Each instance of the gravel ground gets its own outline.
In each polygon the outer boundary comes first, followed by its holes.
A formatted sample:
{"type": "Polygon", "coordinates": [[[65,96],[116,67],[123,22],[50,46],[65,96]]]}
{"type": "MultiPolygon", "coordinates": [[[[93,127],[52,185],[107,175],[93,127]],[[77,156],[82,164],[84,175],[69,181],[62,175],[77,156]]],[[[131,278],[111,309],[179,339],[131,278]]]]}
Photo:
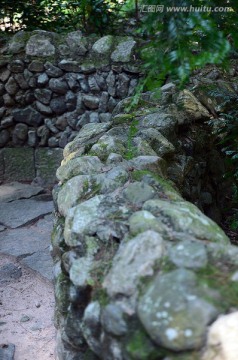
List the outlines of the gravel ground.
{"type": "Polygon", "coordinates": [[[15,345],[15,351],[14,360],[51,360],[55,359],[54,355],[55,339],[55,329],[53,324],[54,308],[54,292],[52,283],[40,275],[29,268],[19,263],[14,257],[0,254],[0,347],[11,343],[15,345]]]}

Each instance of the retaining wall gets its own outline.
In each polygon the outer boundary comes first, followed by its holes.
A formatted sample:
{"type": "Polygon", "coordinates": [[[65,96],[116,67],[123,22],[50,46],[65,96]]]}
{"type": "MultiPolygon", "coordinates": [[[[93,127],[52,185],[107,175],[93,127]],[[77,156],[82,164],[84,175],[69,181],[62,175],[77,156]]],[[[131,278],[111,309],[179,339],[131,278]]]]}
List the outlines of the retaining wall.
{"type": "MultiPolygon", "coordinates": [[[[136,43],[131,37],[117,37],[107,36],[100,38],[94,36],[86,38],[78,31],[64,35],[38,30],[30,33],[22,31],[18,32],[5,47],[1,48],[0,67],[0,147],[25,147],[36,149],[40,147],[59,148],[64,148],[67,143],[73,140],[82,126],[88,123],[101,123],[110,121],[112,112],[118,101],[132,94],[137,84],[140,70],[134,64],[136,43]]],[[[3,179],[8,180],[8,175],[3,179]]]]}

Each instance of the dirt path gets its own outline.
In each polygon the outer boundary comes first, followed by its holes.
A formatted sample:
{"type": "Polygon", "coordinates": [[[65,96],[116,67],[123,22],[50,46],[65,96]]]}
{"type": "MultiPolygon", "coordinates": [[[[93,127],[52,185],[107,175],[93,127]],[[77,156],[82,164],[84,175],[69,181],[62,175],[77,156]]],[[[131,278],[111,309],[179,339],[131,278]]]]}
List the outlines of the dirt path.
{"type": "Polygon", "coordinates": [[[53,274],[53,263],[50,254],[50,240],[53,223],[52,213],[53,205],[50,192],[39,187],[15,182],[10,184],[1,184],[0,189],[0,360],[55,360],[54,354],[55,342],[55,329],[53,324],[54,308],[54,291],[52,282],[53,274]]]}
{"type": "MultiPolygon", "coordinates": [[[[12,257],[0,255],[0,269],[6,268],[6,265],[12,264],[18,269],[19,273],[16,277],[22,274],[18,279],[14,279],[14,274],[10,280],[1,276],[0,289],[0,344],[6,344],[13,343],[15,346],[15,353],[14,360],[50,360],[54,359],[55,334],[55,329],[53,325],[54,301],[54,296],[52,284],[28,268],[21,265],[12,257]]],[[[11,265],[13,271],[14,269],[11,265]]]]}

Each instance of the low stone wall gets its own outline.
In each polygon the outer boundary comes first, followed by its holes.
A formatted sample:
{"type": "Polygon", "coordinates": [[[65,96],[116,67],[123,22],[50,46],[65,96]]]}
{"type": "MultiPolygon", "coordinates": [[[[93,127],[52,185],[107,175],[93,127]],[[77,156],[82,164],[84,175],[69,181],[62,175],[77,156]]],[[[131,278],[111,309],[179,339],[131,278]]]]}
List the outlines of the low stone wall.
{"type": "Polygon", "coordinates": [[[155,360],[164,359],[194,360],[198,359],[209,360],[214,359],[214,344],[219,344],[216,348],[216,356],[226,350],[222,339],[215,338],[208,332],[216,326],[218,316],[233,311],[237,306],[238,297],[236,289],[238,257],[238,249],[230,244],[229,239],[217,224],[207,217],[193,204],[183,199],[179,190],[186,184],[186,196],[194,197],[199,205],[203,206],[217,200],[216,184],[199,181],[198,189],[194,190],[196,176],[208,180],[211,159],[216,159],[215,179],[222,178],[222,160],[216,156],[209,158],[215,150],[204,123],[209,117],[209,113],[188,90],[178,93],[172,83],[163,88],[161,100],[155,103],[150,94],[144,96],[137,110],[128,114],[123,110],[127,101],[120,102],[114,110],[111,122],[84,125],[75,139],[65,147],[63,165],[56,171],[59,184],[54,190],[55,210],[55,223],[52,238],[52,253],[55,264],[55,290],[56,302],[55,323],[58,330],[57,343],[57,359],[62,360],[90,359],[117,360],[155,360]],[[196,129],[200,129],[200,139],[192,135],[196,129]]]}
{"type": "Polygon", "coordinates": [[[33,182],[42,186],[48,186],[53,184],[56,182],[56,178],[55,174],[57,169],[60,165],[61,161],[63,157],[63,150],[60,148],[53,149],[51,148],[40,148],[36,149],[28,147],[24,147],[20,148],[5,148],[0,151],[0,181],[7,182],[17,181],[24,182],[33,182]]]}
{"type": "Polygon", "coordinates": [[[112,112],[118,101],[132,94],[138,82],[139,70],[135,64],[136,41],[130,37],[120,37],[106,36],[100,39],[96,36],[84,37],[80,31],[73,32],[68,34],[58,34],[50,32],[37,30],[30,33],[22,31],[18,32],[6,46],[0,49],[0,147],[13,147],[17,146],[62,148],[77,135],[78,131],[87,123],[101,123],[110,121],[112,112]]]}

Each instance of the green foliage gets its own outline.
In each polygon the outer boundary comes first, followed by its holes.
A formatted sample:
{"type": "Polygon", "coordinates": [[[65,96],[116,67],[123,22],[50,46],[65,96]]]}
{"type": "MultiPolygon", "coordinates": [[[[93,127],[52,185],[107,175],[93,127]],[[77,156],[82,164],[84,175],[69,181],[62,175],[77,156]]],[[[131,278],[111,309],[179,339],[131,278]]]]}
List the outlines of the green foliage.
{"type": "Polygon", "coordinates": [[[47,19],[46,1],[39,0],[31,1],[27,1],[21,0],[17,1],[11,0],[0,0],[0,22],[1,28],[11,32],[17,31],[21,28],[26,28],[29,30],[36,28],[36,23],[39,26],[44,25],[44,23],[47,19]]]}
{"type": "Polygon", "coordinates": [[[163,357],[159,356],[158,351],[154,345],[149,338],[144,329],[137,326],[137,328],[129,338],[130,339],[128,343],[127,345],[126,343],[126,350],[129,355],[131,360],[157,360],[162,358],[163,357]]]}
{"type": "MultiPolygon", "coordinates": [[[[164,12],[147,12],[143,13],[143,24],[140,31],[148,41],[142,51],[142,55],[145,65],[147,76],[144,82],[144,86],[150,89],[160,86],[168,75],[173,78],[179,79],[181,86],[185,83],[191,72],[195,69],[200,68],[209,63],[216,64],[221,64],[229,53],[231,46],[226,36],[232,34],[234,43],[238,43],[235,25],[237,22],[237,4],[234,0],[228,1],[223,1],[221,7],[232,7],[234,11],[230,12],[194,11],[169,11],[167,8],[171,6],[193,8],[204,6],[208,6],[207,2],[200,0],[185,1],[187,0],[174,1],[160,0],[160,6],[164,6],[164,12]],[[225,21],[226,27],[221,26],[225,21]]],[[[153,0],[146,0],[142,4],[151,5],[158,5],[157,1],[153,0]]],[[[219,6],[216,1],[209,1],[209,7],[214,7],[219,6]]]]}
{"type": "MultiPolygon", "coordinates": [[[[236,211],[231,218],[230,221],[230,229],[233,231],[238,231],[238,214],[236,211]]],[[[237,192],[237,189],[236,190],[237,192]]]]}
{"type": "Polygon", "coordinates": [[[133,144],[133,140],[136,135],[138,131],[138,126],[137,128],[138,122],[138,120],[133,120],[129,128],[127,143],[127,151],[125,155],[125,157],[128,161],[129,160],[136,156],[136,149],[134,145],[133,144]]]}
{"type": "MultiPolygon", "coordinates": [[[[226,311],[232,307],[236,306],[238,299],[238,287],[236,282],[231,280],[231,269],[228,271],[224,271],[210,264],[206,268],[201,269],[197,272],[199,279],[200,283],[212,289],[217,290],[221,294],[222,304],[219,297],[217,298],[217,302],[215,305],[223,311],[226,311]]],[[[210,300],[214,303],[214,297],[210,300]]]]}
{"type": "Polygon", "coordinates": [[[95,33],[102,34],[113,31],[115,19],[119,16],[119,11],[122,5],[120,1],[114,0],[41,0],[21,0],[17,1],[11,0],[0,0],[0,25],[2,30],[13,32],[24,28],[30,31],[36,29],[42,29],[61,32],[64,31],[70,31],[79,29],[86,33],[95,33]]]}

